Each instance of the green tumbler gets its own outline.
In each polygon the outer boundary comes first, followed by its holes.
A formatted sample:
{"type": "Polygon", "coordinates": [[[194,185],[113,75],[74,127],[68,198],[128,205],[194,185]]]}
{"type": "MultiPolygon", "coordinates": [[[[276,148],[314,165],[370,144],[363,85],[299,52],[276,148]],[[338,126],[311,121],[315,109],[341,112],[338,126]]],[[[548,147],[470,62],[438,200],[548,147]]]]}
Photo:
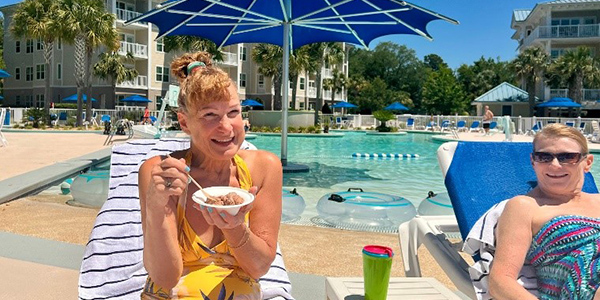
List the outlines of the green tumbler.
{"type": "Polygon", "coordinates": [[[363,257],[363,270],[364,282],[365,300],[386,300],[392,263],[393,253],[392,249],[388,247],[375,245],[367,245],[362,249],[363,257]]]}

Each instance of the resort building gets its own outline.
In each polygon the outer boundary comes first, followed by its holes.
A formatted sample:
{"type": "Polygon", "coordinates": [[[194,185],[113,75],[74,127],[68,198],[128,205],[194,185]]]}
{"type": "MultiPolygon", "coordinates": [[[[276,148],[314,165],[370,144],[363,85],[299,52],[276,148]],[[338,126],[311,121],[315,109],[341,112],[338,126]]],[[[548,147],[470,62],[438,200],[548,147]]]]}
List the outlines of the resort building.
{"type": "MultiPolygon", "coordinates": [[[[600,55],[600,0],[558,0],[554,1],[537,3],[532,9],[517,9],[513,11],[511,28],[515,30],[512,39],[517,40],[519,53],[530,47],[539,46],[546,50],[552,59],[556,59],[567,51],[582,46],[590,47],[593,55],[600,55]]],[[[584,86],[583,93],[583,109],[588,111],[587,116],[600,116],[600,105],[595,101],[600,100],[600,89],[590,89],[584,86]]],[[[568,89],[552,89],[541,81],[536,96],[543,100],[547,100],[553,97],[567,97],[568,89]]]]}
{"type": "MultiPolygon", "coordinates": [[[[136,61],[129,66],[135,68],[139,74],[135,80],[118,84],[114,88],[109,81],[96,78],[92,75],[92,97],[97,100],[93,103],[93,108],[108,109],[119,108],[128,105],[119,100],[132,95],[139,94],[153,101],[149,105],[149,109],[158,109],[162,103],[162,98],[166,93],[170,84],[178,84],[170,73],[170,64],[173,58],[180,54],[174,52],[166,53],[163,41],[157,38],[158,34],[157,27],[147,23],[135,23],[125,26],[125,21],[138,16],[156,7],[161,1],[133,0],[107,0],[105,4],[108,11],[116,15],[115,27],[120,35],[120,46],[119,53],[124,55],[130,52],[136,61]]],[[[7,70],[12,76],[4,79],[4,96],[3,105],[21,107],[43,106],[45,79],[47,75],[51,77],[52,102],[61,103],[64,98],[76,93],[73,46],[57,40],[54,50],[52,64],[52,74],[46,71],[43,55],[43,44],[39,41],[31,39],[15,39],[9,31],[13,15],[19,3],[0,7],[4,17],[4,58],[7,70]]],[[[222,48],[224,59],[217,64],[227,72],[237,85],[240,99],[260,99],[265,105],[264,109],[272,109],[274,94],[272,79],[258,72],[259,66],[252,60],[251,55],[254,44],[237,44],[222,48]]],[[[302,72],[298,80],[295,107],[290,109],[314,109],[316,93],[315,75],[302,72]]],[[[348,75],[348,62],[346,54],[344,61],[338,65],[322,69],[322,79],[331,78],[334,67],[348,75]]],[[[335,94],[335,101],[345,101],[346,90],[335,94]]],[[[323,101],[331,101],[331,91],[324,90],[322,94],[323,101]]],[[[101,48],[93,56],[93,65],[98,59],[98,55],[105,49],[101,48]]],[[[291,104],[292,88],[289,92],[291,104]]]]}
{"type": "Polygon", "coordinates": [[[529,98],[527,92],[507,82],[503,82],[475,99],[472,103],[475,107],[478,116],[483,115],[485,106],[489,106],[490,110],[497,116],[527,116],[529,113],[529,98]]]}

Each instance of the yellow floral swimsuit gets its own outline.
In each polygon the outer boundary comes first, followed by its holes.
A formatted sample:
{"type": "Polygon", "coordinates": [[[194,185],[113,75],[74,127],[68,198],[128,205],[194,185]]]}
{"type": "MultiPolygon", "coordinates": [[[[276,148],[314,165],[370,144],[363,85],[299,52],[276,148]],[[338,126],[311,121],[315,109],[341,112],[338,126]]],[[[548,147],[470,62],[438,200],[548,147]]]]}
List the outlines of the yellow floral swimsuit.
{"type": "MultiPolygon", "coordinates": [[[[170,292],[156,285],[149,276],[140,299],[191,299],[214,300],[237,300],[244,299],[253,300],[262,298],[259,283],[248,275],[239,265],[232,253],[226,240],[211,248],[207,247],[194,231],[185,216],[185,202],[187,198],[187,190],[180,199],[177,208],[178,235],[183,262],[183,273],[177,285],[170,292]]],[[[242,158],[236,155],[233,159],[236,166],[240,188],[247,190],[251,188],[252,182],[248,168],[242,158]]],[[[185,157],[189,167],[191,160],[191,151],[188,151],[185,157]]],[[[245,220],[248,222],[248,215],[245,220]]]]}

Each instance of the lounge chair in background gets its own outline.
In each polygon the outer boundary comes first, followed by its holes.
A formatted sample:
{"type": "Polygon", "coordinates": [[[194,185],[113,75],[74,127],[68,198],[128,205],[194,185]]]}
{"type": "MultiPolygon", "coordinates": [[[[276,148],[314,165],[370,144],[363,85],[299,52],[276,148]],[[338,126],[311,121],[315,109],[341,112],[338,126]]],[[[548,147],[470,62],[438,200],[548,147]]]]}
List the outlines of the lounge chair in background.
{"type": "Polygon", "coordinates": [[[474,120],[469,128],[469,132],[479,132],[483,129],[479,127],[480,125],[480,121],[476,120],[475,121],[474,120]]]}
{"type": "MultiPolygon", "coordinates": [[[[135,140],[114,146],[112,150],[108,198],[100,210],[98,214],[88,242],[86,246],[80,272],[78,293],[80,299],[140,299],[140,294],[145,283],[147,273],[143,264],[143,240],[138,192],[138,169],[145,160],[156,155],[163,155],[173,151],[187,149],[189,145],[189,139],[173,139],[153,140],[135,140]]],[[[294,299],[291,295],[291,286],[279,247],[276,256],[267,274],[259,279],[264,299],[294,299]]],[[[252,144],[245,142],[241,147],[245,149],[256,149],[252,144]]]]}
{"type": "Polygon", "coordinates": [[[425,127],[425,130],[435,131],[435,130],[437,126],[437,125],[434,121],[430,121],[430,123],[429,121],[425,127]]]}
{"type": "Polygon", "coordinates": [[[4,125],[7,112],[7,109],[5,108],[0,108],[0,146],[8,146],[8,142],[3,133],[2,134],[2,129],[4,125]]]}
{"type": "Polygon", "coordinates": [[[407,129],[412,130],[416,129],[415,128],[415,124],[414,121],[416,121],[412,118],[408,118],[406,124],[407,129]]]}
{"type": "MultiPolygon", "coordinates": [[[[417,253],[418,246],[424,244],[437,262],[461,292],[475,300],[475,291],[468,271],[474,272],[471,277],[480,277],[476,284],[479,292],[487,288],[487,274],[479,274],[483,266],[488,268],[493,256],[488,251],[477,249],[475,245],[489,242],[489,247],[494,247],[493,229],[503,206],[504,200],[526,193],[536,185],[537,180],[530,161],[532,143],[507,142],[503,143],[491,142],[450,142],[442,144],[438,150],[438,158],[453,207],[456,219],[427,217],[418,216],[400,226],[399,231],[400,243],[406,276],[417,277],[421,275],[417,253]],[[483,259],[474,258],[476,262],[473,268],[459,255],[456,244],[451,243],[445,233],[459,230],[461,239],[466,240],[465,246],[483,259]],[[486,213],[485,224],[482,228],[476,227],[483,238],[478,241],[471,236],[467,237],[471,229],[482,224],[477,220],[486,213]],[[488,210],[493,207],[494,211],[487,215],[488,210]],[[474,184],[473,178],[477,178],[477,184],[474,184]],[[492,155],[481,155],[485,153],[492,153],[492,155]]],[[[592,193],[599,193],[591,173],[586,173],[583,190],[592,193]]],[[[531,288],[532,281],[523,279],[525,288],[531,288]]]]}
{"type": "Polygon", "coordinates": [[[534,135],[543,128],[543,125],[541,121],[537,121],[533,126],[526,134],[529,135],[534,135]]]}
{"type": "Polygon", "coordinates": [[[591,124],[593,131],[591,135],[590,141],[594,143],[600,143],[600,127],[598,121],[594,121],[596,120],[592,121],[591,120],[591,124]]]}
{"type": "Polygon", "coordinates": [[[101,115],[101,124],[104,124],[106,122],[111,122],[111,118],[110,115],[101,115]]]}
{"type": "Polygon", "coordinates": [[[579,127],[579,131],[583,134],[585,134],[586,122],[581,121],[579,127]]]}
{"type": "Polygon", "coordinates": [[[468,130],[466,126],[466,121],[462,120],[461,120],[457,122],[457,124],[456,128],[457,132],[466,131],[468,130]]]}
{"type": "Polygon", "coordinates": [[[58,114],[58,118],[52,122],[54,126],[61,125],[65,125],[67,121],[68,117],[67,112],[63,111],[58,114]]]}
{"type": "Polygon", "coordinates": [[[450,131],[450,121],[448,120],[443,120],[440,126],[440,131],[442,132],[446,131],[450,131]]]}
{"type": "Polygon", "coordinates": [[[566,121],[565,124],[566,126],[571,127],[575,127],[575,122],[573,121],[566,121]]]}

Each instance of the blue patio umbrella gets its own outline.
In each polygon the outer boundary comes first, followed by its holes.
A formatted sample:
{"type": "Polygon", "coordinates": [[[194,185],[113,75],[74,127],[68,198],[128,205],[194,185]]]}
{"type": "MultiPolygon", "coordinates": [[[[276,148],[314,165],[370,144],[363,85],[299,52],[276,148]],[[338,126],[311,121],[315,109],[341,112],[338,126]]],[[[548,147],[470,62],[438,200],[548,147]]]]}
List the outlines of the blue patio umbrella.
{"type": "Polygon", "coordinates": [[[10,77],[10,74],[9,73],[2,69],[0,69],[0,78],[3,78],[10,77]]]}
{"type": "MultiPolygon", "coordinates": [[[[62,99],[62,102],[77,102],[77,94],[74,94],[72,95],[62,99]]],[[[83,101],[83,102],[87,102],[87,95],[85,94],[82,95],[83,101]]],[[[96,99],[92,97],[92,102],[96,102],[97,101],[96,99]]]]}
{"type": "Polygon", "coordinates": [[[410,109],[398,102],[395,102],[385,107],[384,110],[408,110],[410,109]]]}
{"type": "Polygon", "coordinates": [[[240,102],[242,106],[257,107],[264,106],[263,104],[255,100],[251,99],[246,99],[240,102]]]}
{"type": "Polygon", "coordinates": [[[147,98],[144,97],[136,94],[125,98],[119,101],[124,102],[129,102],[142,103],[146,103],[153,102],[147,98]]]}
{"type": "Polygon", "coordinates": [[[343,101],[342,102],[338,102],[332,105],[331,108],[355,108],[359,106],[343,101]]]}
{"type": "Polygon", "coordinates": [[[564,97],[554,97],[542,103],[536,105],[536,107],[558,108],[575,108],[582,107],[582,105],[573,101],[572,99],[564,97]]]}
{"type": "MultiPolygon", "coordinates": [[[[419,35],[431,40],[426,27],[429,22],[436,20],[444,20],[458,25],[457,21],[426,9],[404,1],[388,0],[253,0],[170,0],[160,4],[157,8],[126,22],[128,24],[139,21],[152,23],[160,29],[157,39],[167,35],[194,35],[209,39],[216,43],[219,48],[228,45],[242,43],[266,43],[283,46],[283,86],[287,86],[289,79],[289,57],[290,51],[307,44],[319,42],[347,42],[367,47],[370,42],[378,37],[393,34],[410,34],[419,35]]],[[[282,114],[282,136],[281,159],[283,166],[287,165],[287,105],[283,105],[282,114]]],[[[283,103],[288,103],[288,89],[283,89],[283,103]]]]}

